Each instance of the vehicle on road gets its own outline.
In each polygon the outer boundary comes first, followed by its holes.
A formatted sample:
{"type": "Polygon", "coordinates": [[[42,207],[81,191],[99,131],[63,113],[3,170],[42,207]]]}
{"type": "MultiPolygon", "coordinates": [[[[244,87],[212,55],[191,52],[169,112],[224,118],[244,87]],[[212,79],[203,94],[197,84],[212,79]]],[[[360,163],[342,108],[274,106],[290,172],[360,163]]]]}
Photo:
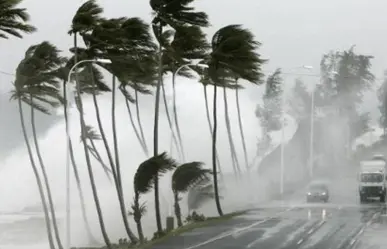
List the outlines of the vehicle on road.
{"type": "Polygon", "coordinates": [[[359,192],[360,202],[363,203],[367,202],[371,198],[379,198],[381,203],[386,201],[386,183],[387,179],[386,172],[386,163],[385,159],[378,155],[372,158],[371,160],[363,161],[360,164],[360,171],[358,175],[359,188],[359,192]]]}
{"type": "Polygon", "coordinates": [[[329,190],[327,184],[318,182],[320,183],[311,183],[308,187],[306,200],[308,201],[306,202],[313,202],[317,201],[319,202],[323,201],[324,202],[328,202],[329,200],[329,190]]]}

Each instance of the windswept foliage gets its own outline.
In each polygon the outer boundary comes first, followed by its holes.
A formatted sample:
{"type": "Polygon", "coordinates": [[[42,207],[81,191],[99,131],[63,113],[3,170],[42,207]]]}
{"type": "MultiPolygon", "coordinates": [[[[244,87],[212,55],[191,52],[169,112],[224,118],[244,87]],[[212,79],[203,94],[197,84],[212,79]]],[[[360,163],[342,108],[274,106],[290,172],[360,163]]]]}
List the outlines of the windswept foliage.
{"type": "Polygon", "coordinates": [[[207,169],[203,169],[203,162],[189,162],[191,163],[186,163],[179,166],[174,172],[172,176],[172,190],[174,194],[174,202],[175,214],[177,218],[178,227],[183,225],[181,217],[181,209],[179,203],[180,200],[179,193],[185,193],[194,187],[197,187],[206,180],[210,180],[210,175],[212,171],[207,169]]]}
{"type": "Polygon", "coordinates": [[[263,105],[261,106],[258,105],[256,109],[256,116],[260,119],[262,127],[266,128],[266,132],[275,131],[280,130],[281,126],[282,104],[283,80],[281,76],[281,70],[277,69],[274,73],[267,78],[265,86],[265,92],[263,96],[263,105]]]}
{"type": "Polygon", "coordinates": [[[17,7],[23,0],[0,0],[0,38],[7,39],[11,36],[17,37],[19,38],[23,38],[22,32],[27,34],[35,32],[37,28],[27,23],[30,21],[30,17],[25,8],[17,7]]]}
{"type": "Polygon", "coordinates": [[[174,159],[169,157],[166,152],[164,152],[156,156],[150,158],[140,164],[135,174],[133,183],[135,196],[134,198],[134,202],[132,205],[132,213],[136,222],[140,240],[142,241],[144,240],[144,236],[142,231],[141,218],[146,209],[145,208],[145,204],[143,203],[140,204],[140,196],[149,192],[154,188],[155,179],[160,177],[164,174],[176,168],[177,164],[174,159]]]}

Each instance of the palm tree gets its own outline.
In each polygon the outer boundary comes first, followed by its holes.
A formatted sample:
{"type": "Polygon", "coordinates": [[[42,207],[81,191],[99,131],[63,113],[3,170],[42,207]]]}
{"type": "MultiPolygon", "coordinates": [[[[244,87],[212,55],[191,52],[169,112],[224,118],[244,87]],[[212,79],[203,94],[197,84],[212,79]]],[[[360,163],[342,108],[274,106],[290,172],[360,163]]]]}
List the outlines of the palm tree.
{"type": "MultiPolygon", "coordinates": [[[[96,2],[95,0],[89,0],[82,5],[77,11],[72,21],[72,25],[69,34],[73,36],[74,56],[65,67],[70,69],[74,64],[78,62],[78,41],[77,37],[79,33],[85,33],[91,30],[97,23],[103,10],[96,2]]],[[[94,240],[87,217],[86,212],[85,202],[80,179],[74,155],[72,143],[69,134],[67,134],[71,161],[76,181],[81,204],[82,214],[86,229],[89,236],[89,240],[94,240]]],[[[79,93],[76,103],[81,115],[80,119],[82,134],[86,134],[86,126],[83,115],[83,106],[81,102],[81,96],[79,93]]],[[[67,73],[64,77],[63,95],[66,101],[64,108],[66,127],[68,127],[67,104],[67,89],[66,85],[67,77],[67,73]]],[[[88,169],[91,169],[90,158],[86,141],[86,137],[81,136],[84,147],[86,160],[88,164],[88,169]]],[[[98,199],[97,194],[93,192],[94,197],[98,199]]],[[[99,214],[99,219],[103,221],[101,215],[103,214],[99,214]]],[[[104,235],[106,241],[110,244],[109,240],[104,235]]],[[[91,178],[93,173],[89,171],[89,175],[91,178]]],[[[77,79],[77,70],[74,75],[77,79]]],[[[99,199],[96,202],[99,207],[99,199]]],[[[104,228],[100,227],[103,231],[104,228]]]]}
{"type": "Polygon", "coordinates": [[[181,209],[179,203],[180,200],[179,193],[184,193],[188,192],[191,188],[196,187],[201,183],[205,182],[204,179],[210,179],[209,176],[212,171],[207,169],[203,169],[203,162],[189,162],[191,163],[186,163],[179,166],[174,172],[172,176],[172,190],[174,194],[174,207],[178,225],[179,227],[183,225],[181,217],[181,209]]]}
{"type": "MultiPolygon", "coordinates": [[[[158,134],[159,112],[160,90],[161,90],[163,75],[163,59],[162,52],[164,45],[163,33],[165,27],[168,25],[174,28],[180,26],[187,25],[185,24],[203,27],[209,25],[207,13],[201,12],[197,12],[189,5],[195,0],[151,0],[150,5],[155,14],[152,23],[153,32],[158,42],[158,80],[156,89],[155,104],[154,130],[153,134],[154,138],[153,144],[154,142],[153,154],[158,156],[158,134]]],[[[158,179],[155,178],[154,188],[155,192],[155,210],[157,227],[158,233],[163,232],[160,213],[159,192],[158,179]]]]}
{"type": "MultiPolygon", "coordinates": [[[[199,70],[198,66],[190,65],[191,61],[204,59],[210,48],[205,34],[200,27],[185,25],[185,26],[176,26],[173,39],[164,50],[163,57],[164,73],[170,72],[173,75],[177,74],[187,78],[193,78],[193,75],[189,71],[190,67],[195,70],[199,70]]],[[[178,120],[176,100],[176,86],[175,77],[172,77],[173,101],[173,107],[174,123],[176,130],[179,146],[183,161],[185,161],[185,155],[181,132],[178,120]]],[[[165,106],[167,113],[168,120],[170,120],[168,108],[165,99],[164,83],[162,86],[165,106]]],[[[172,125],[170,123],[170,127],[172,131],[172,135],[174,135],[172,125]]]]}
{"type": "Polygon", "coordinates": [[[29,47],[25,54],[25,57],[19,64],[16,71],[16,80],[14,84],[15,89],[13,92],[11,99],[18,99],[20,116],[24,137],[30,158],[31,163],[37,182],[44,211],[50,248],[55,248],[51,231],[50,218],[45,196],[44,189],[46,190],[56,239],[59,248],[63,248],[60,239],[52,197],[47,174],[38,143],[35,122],[35,116],[34,109],[38,109],[44,113],[49,114],[49,108],[58,106],[63,101],[59,93],[58,87],[60,78],[57,69],[65,62],[64,58],[59,56],[59,52],[55,46],[47,42],[42,43],[29,47]],[[28,140],[22,108],[23,106],[22,101],[31,107],[31,120],[34,142],[39,161],[40,166],[43,176],[44,188],[33,155],[31,146],[28,140]]]}
{"type": "Polygon", "coordinates": [[[162,154],[152,157],[141,163],[137,169],[136,173],[134,177],[134,191],[135,193],[134,202],[132,206],[132,212],[134,219],[136,223],[140,241],[144,241],[144,237],[142,229],[141,220],[142,216],[146,210],[146,206],[145,203],[140,204],[140,196],[144,194],[148,193],[153,189],[154,185],[154,179],[160,177],[164,174],[176,168],[177,164],[173,159],[168,156],[166,152],[163,152],[162,154]]]}
{"type": "Polygon", "coordinates": [[[141,120],[139,116],[138,92],[139,91],[135,90],[136,98],[133,98],[132,96],[126,88],[125,85],[120,85],[119,88],[121,92],[125,98],[125,102],[133,131],[135,132],[136,137],[139,142],[142,149],[144,153],[148,158],[149,154],[149,153],[147,145],[144,137],[144,133],[143,133],[141,120]],[[135,103],[136,107],[137,121],[138,121],[136,125],[132,111],[130,105],[131,103],[135,103]],[[137,124],[139,126],[137,129],[137,124]]]}
{"type": "Polygon", "coordinates": [[[33,26],[26,23],[31,19],[25,8],[20,8],[16,7],[23,1],[21,0],[2,0],[0,3],[0,38],[7,39],[9,38],[9,35],[21,38],[23,37],[21,32],[29,34],[35,32],[36,28],[33,26]]]}
{"type": "MultiPolygon", "coordinates": [[[[111,170],[106,164],[103,160],[102,157],[97,149],[96,145],[94,141],[97,140],[101,140],[101,137],[95,130],[92,126],[86,125],[86,133],[83,135],[87,137],[85,138],[90,142],[90,146],[88,143],[88,149],[90,153],[101,165],[103,169],[109,180],[111,180],[111,176],[112,172],[111,170]]],[[[82,143],[82,136],[81,138],[80,137],[82,143]]]]}
{"type": "MultiPolygon", "coordinates": [[[[207,119],[211,137],[212,139],[213,133],[213,129],[211,121],[210,113],[209,109],[208,98],[207,86],[211,84],[213,84],[210,79],[208,74],[208,70],[206,69],[205,69],[200,72],[199,71],[200,77],[200,83],[202,83],[203,87],[205,104],[206,114],[207,119]]],[[[223,177],[222,175],[222,171],[218,153],[217,148],[215,152],[216,157],[216,161],[219,168],[220,176],[223,177]]]]}
{"type": "Polygon", "coordinates": [[[230,150],[231,157],[234,170],[234,174],[237,176],[241,174],[241,170],[234,143],[231,129],[231,125],[230,121],[228,104],[227,97],[227,89],[225,84],[223,84],[223,96],[225,112],[225,121],[228,138],[229,142],[230,150]]]}
{"type": "MultiPolygon", "coordinates": [[[[152,79],[151,73],[148,69],[153,69],[148,64],[152,65],[152,56],[149,56],[154,48],[147,26],[140,18],[116,18],[114,19],[100,19],[99,24],[89,33],[81,34],[87,47],[88,48],[82,50],[82,56],[89,59],[104,57],[108,58],[112,61],[112,65],[103,65],[104,68],[113,75],[112,86],[112,116],[114,148],[114,159],[107,140],[100,115],[97,99],[97,94],[102,91],[110,91],[110,89],[103,81],[103,77],[101,73],[96,67],[84,68],[83,71],[88,70],[90,78],[86,77],[82,85],[87,86],[87,82],[91,82],[90,91],[92,95],[94,105],[100,134],[106,150],[117,192],[119,200],[121,213],[127,234],[131,241],[134,243],[138,240],[130,229],[127,217],[123,192],[117,142],[117,132],[115,128],[115,92],[117,85],[116,80],[118,79],[121,84],[128,85],[138,79],[147,80],[152,79]],[[145,69],[141,67],[145,65],[145,69]]],[[[139,83],[148,83],[146,81],[139,83]]]]}
{"type": "MultiPolygon", "coordinates": [[[[38,141],[37,136],[35,114],[35,109],[49,115],[50,111],[49,108],[54,108],[58,107],[60,103],[63,103],[59,90],[60,79],[59,76],[58,71],[63,65],[65,61],[65,58],[59,56],[60,51],[53,45],[47,42],[44,42],[38,45],[30,47],[27,51],[26,54],[31,64],[30,66],[34,68],[34,71],[30,70],[30,76],[25,85],[30,96],[28,104],[30,105],[32,130],[34,143],[40,166],[42,172],[48,199],[49,206],[50,208],[55,236],[58,244],[59,249],[63,248],[60,237],[55,212],[49,181],[46,171],[46,167],[43,160],[38,141]],[[48,105],[47,107],[40,105],[34,101],[36,99],[37,101],[48,105]]],[[[29,70],[28,65],[25,69],[29,70]]],[[[21,69],[21,73],[23,73],[23,69],[21,69]]]]}
{"type": "Polygon", "coordinates": [[[214,85],[213,108],[213,121],[212,154],[213,174],[215,198],[216,205],[219,215],[223,215],[220,203],[219,197],[217,177],[216,152],[217,124],[217,86],[222,86],[236,78],[244,79],[249,81],[253,81],[253,76],[260,74],[257,65],[259,63],[255,51],[258,43],[254,39],[253,34],[248,30],[243,28],[239,25],[228,25],[217,31],[212,38],[211,44],[212,50],[207,60],[209,76],[214,85]]]}

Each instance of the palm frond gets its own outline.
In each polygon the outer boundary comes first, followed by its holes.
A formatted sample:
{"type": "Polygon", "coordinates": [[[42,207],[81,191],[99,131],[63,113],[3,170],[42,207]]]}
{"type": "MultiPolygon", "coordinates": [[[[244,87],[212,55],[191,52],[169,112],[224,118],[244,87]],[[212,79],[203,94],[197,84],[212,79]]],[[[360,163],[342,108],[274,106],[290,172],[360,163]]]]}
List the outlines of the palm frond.
{"type": "Polygon", "coordinates": [[[176,168],[177,164],[175,160],[169,157],[166,152],[164,152],[156,156],[150,158],[140,164],[138,168],[134,177],[134,188],[135,192],[138,192],[142,194],[149,192],[153,186],[153,181],[155,177],[158,177],[175,168],[176,168]]]}
{"type": "Polygon", "coordinates": [[[93,29],[98,23],[100,19],[103,12],[103,8],[99,6],[96,2],[96,0],[89,0],[80,6],[77,11],[73,18],[71,30],[69,32],[70,35],[74,33],[84,33],[93,29]]]}
{"type": "Polygon", "coordinates": [[[105,84],[103,74],[102,73],[96,66],[88,64],[87,66],[83,67],[81,71],[78,74],[78,84],[80,84],[81,92],[81,93],[94,94],[98,94],[102,92],[104,92],[111,91],[110,87],[105,84]]]}
{"type": "Polygon", "coordinates": [[[172,190],[176,192],[186,192],[191,188],[210,176],[211,172],[211,170],[205,169],[203,169],[203,165],[205,165],[201,162],[189,162],[191,163],[187,163],[183,164],[177,168],[174,172],[172,176],[172,190]]]}
{"type": "Polygon", "coordinates": [[[35,32],[37,29],[33,26],[27,23],[31,19],[25,8],[20,8],[16,7],[23,1],[21,0],[0,0],[0,38],[8,39],[10,35],[15,37],[22,38],[23,37],[22,33],[27,33],[27,34],[35,32]]]}
{"type": "Polygon", "coordinates": [[[63,68],[66,58],[59,55],[60,51],[52,44],[46,41],[30,46],[25,53],[25,58],[18,64],[16,71],[16,78],[14,84],[15,90],[12,97],[20,97],[24,103],[31,105],[34,108],[46,114],[50,113],[50,109],[55,108],[64,103],[64,99],[60,92],[60,87],[62,79],[60,68],[63,68]]]}
{"type": "Polygon", "coordinates": [[[256,41],[252,33],[248,29],[244,29],[241,25],[229,25],[222,28],[215,33],[212,39],[211,44],[212,49],[211,58],[209,65],[209,73],[213,81],[219,84],[225,76],[240,79],[244,79],[253,83],[262,83],[262,78],[261,65],[265,62],[256,51],[260,47],[260,43],[256,41]]]}
{"type": "MultiPolygon", "coordinates": [[[[84,134],[86,139],[95,140],[101,140],[101,135],[99,134],[98,133],[92,126],[88,125],[86,125],[85,130],[85,134],[84,134]]],[[[80,140],[81,142],[82,140],[82,135],[81,133],[80,140]]]]}
{"type": "Polygon", "coordinates": [[[166,26],[168,24],[173,27],[179,26],[187,24],[198,26],[205,27],[209,25],[208,19],[208,15],[203,12],[197,12],[189,5],[194,1],[182,0],[151,0],[150,5],[153,10],[156,14],[154,20],[156,20],[162,24],[162,26],[166,26]]]}

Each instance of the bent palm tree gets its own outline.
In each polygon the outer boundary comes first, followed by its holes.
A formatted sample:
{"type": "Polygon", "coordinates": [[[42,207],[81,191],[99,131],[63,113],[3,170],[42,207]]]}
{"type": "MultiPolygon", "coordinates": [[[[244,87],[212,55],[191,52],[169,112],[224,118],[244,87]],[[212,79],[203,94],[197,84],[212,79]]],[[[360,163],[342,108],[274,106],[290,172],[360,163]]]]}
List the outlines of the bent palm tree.
{"type": "MultiPolygon", "coordinates": [[[[100,18],[100,14],[104,11],[98,4],[97,5],[95,0],[91,0],[84,3],[77,11],[74,17],[73,17],[71,30],[68,33],[73,36],[74,54],[73,60],[69,60],[73,64],[68,64],[65,68],[71,68],[74,64],[78,62],[78,41],[77,36],[79,33],[83,33],[87,32],[94,27],[100,18]]],[[[91,242],[95,240],[92,234],[86,213],[85,202],[82,187],[75,159],[74,154],[72,143],[70,138],[70,134],[67,134],[71,161],[75,177],[80,200],[81,204],[82,214],[87,233],[91,242]]],[[[68,123],[67,110],[68,106],[67,93],[67,88],[65,85],[63,88],[63,95],[66,102],[64,108],[66,127],[68,127],[68,123]]],[[[82,135],[82,140],[84,147],[85,151],[86,163],[90,163],[89,156],[86,143],[86,139],[82,135]]],[[[80,94],[77,98],[76,103],[79,111],[83,107],[82,102],[80,94]]],[[[84,121],[80,120],[81,126],[81,132],[83,135],[86,131],[86,126],[84,121]]],[[[98,198],[97,194],[93,192],[94,197],[98,198]]],[[[77,80],[77,69],[75,72],[75,77],[77,80]]],[[[65,84],[71,82],[67,82],[66,74],[65,79],[65,84]]],[[[84,119],[83,114],[81,115],[80,119],[84,119]]],[[[91,169],[91,165],[88,165],[88,169],[91,169]]],[[[93,174],[89,172],[89,177],[93,174]]],[[[102,219],[99,217],[100,221],[102,219]]],[[[99,203],[99,199],[97,202],[99,203]]]]}
{"type": "MultiPolygon", "coordinates": [[[[206,70],[199,71],[200,77],[200,83],[202,83],[203,87],[205,104],[206,114],[208,124],[210,132],[211,137],[212,139],[213,133],[213,128],[212,126],[210,114],[208,100],[207,86],[212,83],[208,75],[208,70],[204,69],[206,70]]],[[[219,168],[220,176],[223,177],[222,174],[222,168],[220,163],[219,156],[217,149],[216,149],[215,153],[217,164],[219,168]]]]}
{"type": "Polygon", "coordinates": [[[160,177],[164,174],[176,168],[177,164],[172,158],[168,157],[166,152],[159,155],[154,156],[141,163],[138,168],[134,177],[134,190],[135,194],[134,198],[134,202],[132,206],[132,211],[137,227],[138,232],[140,240],[143,241],[144,239],[141,222],[142,215],[145,213],[146,207],[144,203],[140,204],[140,196],[150,192],[154,186],[154,179],[160,177]]]}
{"type": "MultiPolygon", "coordinates": [[[[156,88],[155,105],[154,130],[153,133],[154,139],[153,144],[154,142],[153,154],[158,156],[158,139],[160,92],[162,84],[163,74],[163,60],[162,51],[165,44],[163,39],[162,39],[164,28],[168,25],[174,28],[178,26],[182,26],[186,24],[197,26],[207,26],[209,25],[207,13],[201,12],[195,12],[193,7],[189,6],[194,0],[175,1],[167,0],[151,0],[150,5],[155,14],[152,23],[153,32],[158,42],[158,80],[156,88]]],[[[159,192],[158,180],[155,178],[154,188],[155,192],[155,209],[157,228],[158,232],[161,233],[163,229],[162,228],[161,217],[160,213],[159,192]]]]}
{"type": "Polygon", "coordinates": [[[7,39],[9,38],[9,35],[16,37],[21,38],[23,37],[21,32],[26,33],[33,33],[37,29],[33,26],[26,23],[31,19],[25,8],[20,8],[16,7],[23,1],[21,0],[0,0],[0,38],[7,39]]]}
{"type": "Polygon", "coordinates": [[[257,66],[259,62],[258,58],[256,58],[255,50],[257,43],[254,39],[254,37],[250,31],[241,27],[240,25],[228,25],[217,31],[212,38],[211,44],[212,50],[207,62],[209,67],[208,70],[210,79],[214,83],[213,112],[212,162],[213,168],[215,199],[216,205],[219,215],[223,215],[219,198],[217,176],[216,153],[217,123],[217,86],[222,86],[228,82],[232,82],[236,77],[242,79],[250,80],[260,73],[257,66]],[[251,59],[250,63],[246,63],[247,59],[251,59]]]}
{"type": "Polygon", "coordinates": [[[183,225],[181,217],[181,209],[179,203],[180,200],[179,193],[184,193],[188,192],[191,188],[196,187],[201,183],[206,182],[203,180],[208,180],[212,170],[203,169],[203,162],[189,162],[191,163],[186,163],[179,166],[174,172],[172,176],[172,189],[174,196],[174,207],[178,225],[179,227],[183,225]]]}
{"type": "MultiPolygon", "coordinates": [[[[176,89],[175,74],[188,78],[192,78],[194,76],[188,71],[190,67],[197,70],[197,66],[191,65],[193,60],[200,60],[206,57],[209,47],[205,34],[200,27],[194,26],[178,26],[174,35],[173,40],[164,50],[163,57],[164,55],[163,64],[166,72],[171,72],[173,76],[172,79],[173,101],[173,108],[174,122],[175,126],[180,149],[183,161],[185,161],[185,155],[181,132],[178,120],[176,100],[176,89]]],[[[168,115],[168,108],[166,104],[165,105],[168,115]]],[[[164,88],[163,87],[164,100],[165,98],[164,88]]],[[[172,125],[170,126],[173,131],[172,125]]]]}
{"type": "Polygon", "coordinates": [[[14,84],[15,88],[12,98],[18,100],[23,133],[36,179],[38,184],[46,220],[50,247],[54,248],[50,225],[50,219],[44,193],[42,181],[37,170],[37,166],[33,158],[32,151],[25,129],[25,125],[22,110],[22,101],[30,106],[31,110],[31,120],[34,142],[39,161],[41,172],[42,170],[44,186],[47,194],[55,236],[59,247],[63,249],[58,229],[54,205],[45,166],[42,157],[37,139],[34,109],[38,109],[44,113],[49,114],[50,113],[48,108],[57,106],[63,102],[62,98],[59,93],[58,87],[60,78],[57,69],[62,66],[65,61],[65,58],[58,56],[59,52],[55,46],[47,42],[44,42],[30,47],[25,53],[25,57],[19,64],[16,71],[16,80],[14,84]]]}

